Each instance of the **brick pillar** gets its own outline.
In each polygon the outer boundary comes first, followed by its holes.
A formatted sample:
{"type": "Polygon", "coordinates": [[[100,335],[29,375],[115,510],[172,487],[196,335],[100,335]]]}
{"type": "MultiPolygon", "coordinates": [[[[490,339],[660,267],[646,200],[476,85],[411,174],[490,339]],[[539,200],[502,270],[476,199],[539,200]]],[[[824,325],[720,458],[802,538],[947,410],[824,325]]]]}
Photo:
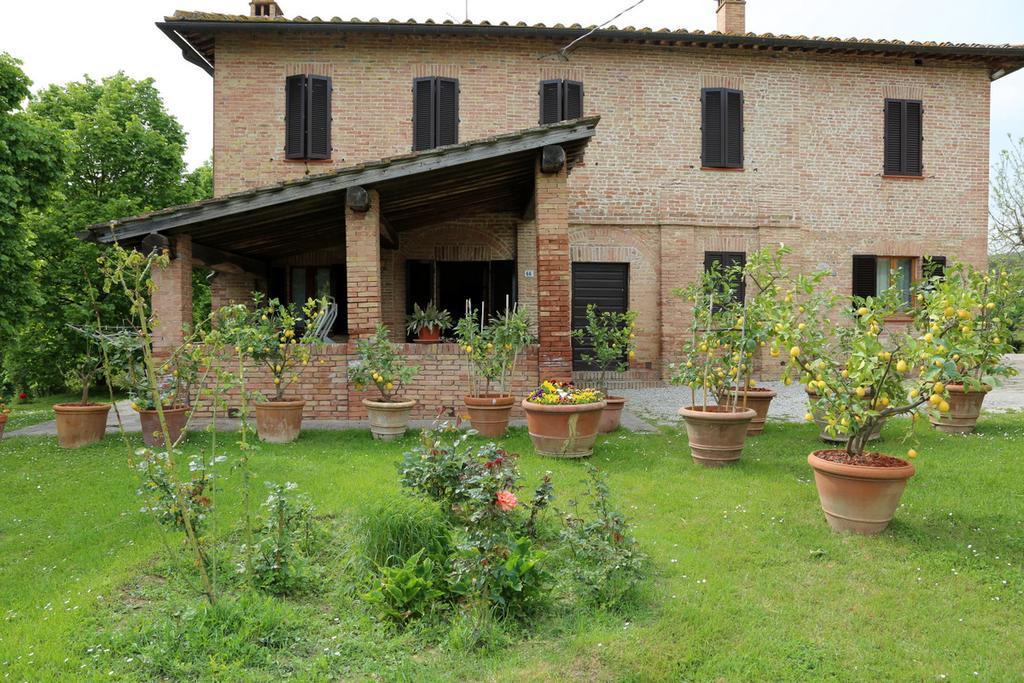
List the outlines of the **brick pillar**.
{"type": "Polygon", "coordinates": [[[380,209],[378,192],[369,189],[369,209],[364,211],[353,209],[346,202],[345,215],[345,235],[348,307],[348,330],[351,338],[369,336],[375,331],[376,325],[382,321],[380,239],[380,209]]]}
{"type": "Polygon", "coordinates": [[[539,355],[539,372],[541,380],[548,379],[570,381],[572,376],[571,321],[571,279],[568,228],[568,198],[567,171],[565,165],[556,173],[542,173],[539,162],[535,172],[537,280],[539,355]]]}
{"type": "Polygon", "coordinates": [[[152,295],[153,335],[153,344],[154,354],[160,356],[170,355],[184,340],[184,328],[192,329],[192,261],[191,236],[183,235],[172,239],[172,249],[174,257],[166,268],[157,268],[151,273],[156,288],[152,295]]]}

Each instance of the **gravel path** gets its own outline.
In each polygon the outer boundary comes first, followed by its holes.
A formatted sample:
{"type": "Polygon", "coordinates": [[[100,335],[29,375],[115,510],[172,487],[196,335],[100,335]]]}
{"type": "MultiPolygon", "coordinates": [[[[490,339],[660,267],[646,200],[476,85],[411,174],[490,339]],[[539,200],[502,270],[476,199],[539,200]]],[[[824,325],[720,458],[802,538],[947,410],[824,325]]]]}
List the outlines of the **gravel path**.
{"type": "MultiPolygon", "coordinates": [[[[677,424],[680,418],[677,413],[678,408],[691,402],[690,390],[686,387],[665,386],[667,387],[620,391],[628,400],[627,407],[639,417],[663,424],[677,424]]],[[[1007,361],[1018,369],[1019,374],[992,391],[985,399],[984,410],[994,412],[1002,412],[1012,410],[1024,410],[1024,354],[1014,354],[1006,357],[1007,361]]],[[[802,422],[807,411],[807,399],[803,386],[798,384],[786,386],[779,382],[761,382],[758,386],[774,389],[778,394],[770,405],[769,416],[781,421],[802,422]]],[[[701,401],[700,391],[696,400],[701,401]]]]}

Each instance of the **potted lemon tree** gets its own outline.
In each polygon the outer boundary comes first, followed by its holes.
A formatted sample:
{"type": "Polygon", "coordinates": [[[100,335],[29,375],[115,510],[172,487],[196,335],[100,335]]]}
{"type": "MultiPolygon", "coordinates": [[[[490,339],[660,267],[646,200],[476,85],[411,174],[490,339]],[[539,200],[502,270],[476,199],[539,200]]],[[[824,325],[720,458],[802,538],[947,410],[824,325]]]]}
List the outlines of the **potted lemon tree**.
{"type": "Polygon", "coordinates": [[[421,308],[418,303],[414,304],[413,311],[407,318],[407,330],[409,334],[416,335],[415,339],[416,343],[439,343],[443,332],[451,327],[451,314],[446,310],[439,310],[431,300],[425,308],[421,308]]]}
{"type": "Polygon", "coordinates": [[[915,327],[922,340],[944,347],[950,352],[949,364],[946,368],[949,412],[931,416],[931,422],[937,430],[948,433],[967,433],[973,431],[987,393],[1005,377],[1015,374],[1015,370],[1003,362],[1004,354],[1012,352],[1011,337],[1014,324],[1013,313],[1016,301],[1022,296],[1021,286],[1005,271],[986,273],[962,264],[955,264],[943,274],[924,281],[916,292],[915,327]]]}
{"type": "Polygon", "coordinates": [[[102,371],[102,360],[96,352],[92,340],[87,340],[83,351],[74,360],[65,372],[69,385],[79,388],[81,395],[80,401],[73,403],[58,403],[53,406],[56,422],[58,445],[63,448],[77,448],[102,440],[105,434],[107,419],[111,407],[111,403],[97,403],[90,400],[90,389],[102,371]]]}
{"type": "Polygon", "coordinates": [[[541,386],[521,402],[526,415],[529,435],[538,454],[551,457],[578,458],[592,455],[602,414],[606,405],[601,392],[592,388],[579,388],[567,383],[544,381],[541,386]]]}
{"type": "Polygon", "coordinates": [[[628,370],[630,361],[635,358],[636,312],[631,310],[624,313],[607,311],[599,312],[594,304],[588,304],[586,312],[587,323],[584,327],[573,331],[572,335],[575,340],[587,349],[581,353],[581,358],[599,371],[598,388],[603,394],[606,405],[599,426],[599,433],[609,433],[619,428],[625,397],[610,396],[608,389],[608,372],[624,372],[628,370]]]}
{"type": "Polygon", "coordinates": [[[191,342],[187,342],[175,349],[170,358],[159,366],[159,374],[156,379],[157,384],[155,393],[150,386],[147,375],[142,368],[136,368],[130,374],[131,384],[129,391],[133,409],[139,414],[144,444],[150,448],[163,446],[164,436],[155,400],[160,399],[163,415],[171,443],[176,444],[186,431],[192,404],[193,395],[202,360],[199,347],[191,342]]]}
{"type": "Polygon", "coordinates": [[[472,427],[482,435],[491,438],[504,436],[516,398],[512,394],[511,385],[521,353],[534,340],[529,330],[529,320],[523,310],[515,306],[494,317],[484,326],[476,309],[470,309],[457,324],[455,330],[457,342],[468,358],[471,371],[470,393],[463,397],[472,427]]]}
{"type": "Polygon", "coordinates": [[[377,392],[376,398],[365,398],[362,402],[368,412],[371,432],[376,439],[391,440],[405,433],[416,400],[403,398],[402,393],[419,371],[419,367],[407,365],[398,345],[390,342],[388,328],[382,324],[378,324],[374,336],[356,341],[358,358],[349,365],[349,380],[361,391],[373,386],[377,392]]]}

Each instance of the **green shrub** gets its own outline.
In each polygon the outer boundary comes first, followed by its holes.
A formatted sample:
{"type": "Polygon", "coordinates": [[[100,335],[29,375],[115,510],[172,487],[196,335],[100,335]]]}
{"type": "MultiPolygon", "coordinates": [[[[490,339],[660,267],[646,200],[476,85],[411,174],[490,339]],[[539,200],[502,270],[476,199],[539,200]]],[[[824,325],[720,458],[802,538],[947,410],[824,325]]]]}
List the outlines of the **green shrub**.
{"type": "Polygon", "coordinates": [[[269,495],[263,504],[265,518],[252,551],[252,579],[255,586],[267,592],[279,595],[292,594],[309,588],[315,579],[315,568],[308,558],[308,553],[322,533],[314,517],[315,510],[304,498],[291,495],[297,486],[289,481],[284,485],[268,482],[269,495]]]}
{"type": "Polygon", "coordinates": [[[367,601],[379,606],[385,615],[396,622],[403,623],[414,617],[420,617],[431,611],[439,600],[448,594],[447,584],[443,574],[443,568],[421,549],[399,566],[381,567],[381,573],[377,586],[364,596],[367,601]]]}
{"type": "Polygon", "coordinates": [[[443,559],[449,555],[451,547],[450,528],[442,516],[433,507],[404,497],[370,505],[361,512],[355,526],[355,534],[362,549],[363,556],[369,565],[375,567],[400,567],[419,550],[424,549],[430,558],[443,559]]]}

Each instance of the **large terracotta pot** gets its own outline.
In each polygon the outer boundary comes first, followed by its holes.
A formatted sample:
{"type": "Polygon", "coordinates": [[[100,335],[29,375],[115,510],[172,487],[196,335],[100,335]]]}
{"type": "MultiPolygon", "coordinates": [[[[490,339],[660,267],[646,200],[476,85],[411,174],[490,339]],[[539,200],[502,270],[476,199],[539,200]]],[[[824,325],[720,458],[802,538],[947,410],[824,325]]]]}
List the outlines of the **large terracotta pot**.
{"type": "Polygon", "coordinates": [[[748,425],[756,415],[755,410],[738,408],[734,410],[719,406],[691,406],[679,408],[678,412],[685,421],[691,453],[694,462],[710,467],[719,467],[737,462],[741,455],[748,425]]]}
{"type": "Polygon", "coordinates": [[[577,405],[544,405],[530,402],[524,399],[521,404],[526,414],[529,433],[535,449],[539,455],[563,458],[578,458],[592,455],[602,414],[606,405],[606,401],[577,405]]]}
{"type": "Polygon", "coordinates": [[[481,396],[464,396],[464,400],[469,416],[471,425],[480,435],[490,438],[498,438],[504,435],[508,426],[512,407],[516,398],[510,395],[490,394],[485,394],[481,396]]]}
{"type": "Polygon", "coordinates": [[[0,437],[2,437],[4,430],[6,424],[9,416],[5,413],[0,413],[0,437]]]}
{"type": "Polygon", "coordinates": [[[738,391],[732,389],[727,392],[726,399],[730,406],[734,402],[738,408],[746,407],[754,410],[756,415],[747,426],[747,435],[757,435],[762,433],[771,401],[777,394],[773,389],[754,387],[738,391]]]}
{"type": "Polygon", "coordinates": [[[105,434],[108,414],[111,408],[111,404],[107,403],[85,405],[77,404],[56,404],[52,407],[55,411],[58,443],[61,448],[76,448],[101,441],[105,434]]]}
{"type": "Polygon", "coordinates": [[[945,433],[960,434],[969,433],[973,430],[980,415],[982,404],[988,392],[992,390],[992,386],[986,384],[979,388],[967,388],[962,384],[947,384],[950,410],[939,418],[929,417],[931,424],[938,430],[945,433]]]}
{"type": "MultiPolygon", "coordinates": [[[[151,448],[164,446],[164,435],[160,423],[158,414],[156,410],[138,410],[140,420],[143,439],[146,446],[151,448]]],[[[178,408],[164,408],[163,412],[172,444],[177,443],[187,424],[190,410],[186,407],[178,408]]]]}
{"type": "Polygon", "coordinates": [[[404,400],[388,402],[363,399],[362,403],[367,408],[371,432],[375,439],[386,440],[392,440],[402,435],[407,431],[412,409],[416,404],[416,400],[404,400]]]}
{"type": "Polygon", "coordinates": [[[305,400],[285,400],[283,401],[269,401],[259,402],[255,404],[257,434],[261,440],[271,443],[291,443],[297,439],[301,429],[302,417],[305,400]]]}
{"type": "Polygon", "coordinates": [[[606,407],[602,413],[598,428],[599,433],[609,433],[618,429],[620,425],[622,412],[626,399],[623,397],[605,396],[606,407]]]}
{"type": "Polygon", "coordinates": [[[843,464],[821,458],[818,454],[829,451],[815,451],[808,456],[808,462],[813,469],[821,506],[832,529],[839,532],[851,532],[863,534],[876,534],[884,531],[896,511],[907,481],[915,472],[914,467],[905,461],[894,458],[901,465],[892,467],[843,464]]]}
{"type": "Polygon", "coordinates": [[[441,327],[428,327],[422,329],[417,332],[417,336],[415,340],[416,343],[439,343],[441,339],[441,327]]]}
{"type": "MultiPolygon", "coordinates": [[[[814,406],[814,402],[817,398],[817,393],[806,387],[805,388],[809,401],[809,409],[819,430],[819,438],[826,443],[845,444],[849,439],[849,435],[843,434],[829,434],[827,430],[827,423],[822,412],[814,406]]],[[[880,438],[886,419],[882,418],[876,422],[875,426],[868,438],[868,441],[874,441],[880,438]]]]}

